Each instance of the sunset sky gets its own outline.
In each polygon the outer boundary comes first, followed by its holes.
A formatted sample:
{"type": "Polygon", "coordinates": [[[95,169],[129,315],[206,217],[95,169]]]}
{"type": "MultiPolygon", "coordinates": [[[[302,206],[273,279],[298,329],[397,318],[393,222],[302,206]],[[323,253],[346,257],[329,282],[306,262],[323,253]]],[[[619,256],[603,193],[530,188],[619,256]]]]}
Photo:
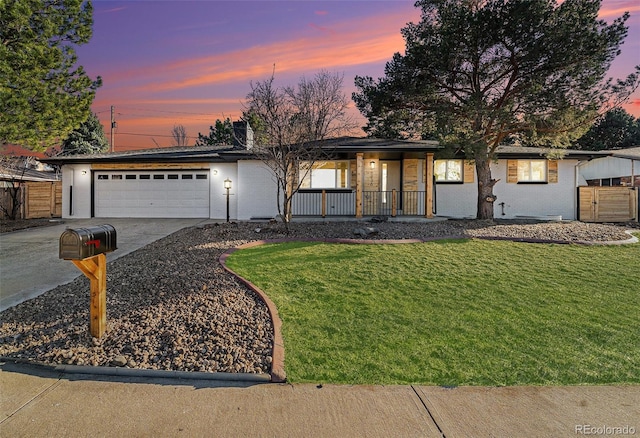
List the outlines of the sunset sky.
{"type": "MultiPolygon", "coordinates": [[[[221,1],[211,0],[189,1],[126,1],[94,0],[94,30],[91,42],[77,49],[79,61],[92,77],[101,76],[104,84],[98,91],[93,107],[105,126],[105,134],[109,137],[110,106],[114,105],[116,124],[115,151],[172,145],[171,131],[174,125],[184,125],[192,145],[200,132],[206,135],[216,119],[230,118],[235,121],[240,115],[251,83],[269,78],[275,66],[276,82],[280,85],[295,85],[302,76],[310,78],[321,69],[344,74],[344,91],[350,96],[355,89],[353,79],[357,75],[383,76],[385,64],[395,52],[404,52],[404,43],[400,31],[407,23],[419,21],[420,15],[412,0],[268,1],[221,1]]],[[[640,63],[640,3],[636,0],[604,0],[601,16],[609,21],[627,11],[631,12],[629,35],[610,73],[615,77],[623,77],[633,71],[633,66],[640,63]]],[[[636,93],[626,110],[640,118],[640,93],[636,93]]]]}

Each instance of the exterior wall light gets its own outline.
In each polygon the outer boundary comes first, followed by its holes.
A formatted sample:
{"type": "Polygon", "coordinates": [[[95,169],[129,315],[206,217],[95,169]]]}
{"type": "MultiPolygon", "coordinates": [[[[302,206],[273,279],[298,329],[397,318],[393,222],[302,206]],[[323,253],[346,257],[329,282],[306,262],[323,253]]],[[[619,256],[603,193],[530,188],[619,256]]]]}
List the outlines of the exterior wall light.
{"type": "Polygon", "coordinates": [[[370,167],[371,169],[375,169],[375,163],[376,165],[375,161],[371,160],[373,161],[370,161],[370,167]]]}

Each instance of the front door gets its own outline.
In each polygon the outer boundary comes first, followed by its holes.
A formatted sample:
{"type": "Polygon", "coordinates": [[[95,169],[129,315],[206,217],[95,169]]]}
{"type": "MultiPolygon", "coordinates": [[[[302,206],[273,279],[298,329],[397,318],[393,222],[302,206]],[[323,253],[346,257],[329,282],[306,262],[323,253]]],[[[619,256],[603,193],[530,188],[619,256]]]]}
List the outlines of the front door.
{"type": "Polygon", "coordinates": [[[381,196],[381,210],[380,214],[385,215],[391,215],[392,211],[392,191],[396,190],[396,207],[398,211],[402,209],[400,192],[401,193],[401,161],[384,161],[380,160],[380,166],[381,196]]]}

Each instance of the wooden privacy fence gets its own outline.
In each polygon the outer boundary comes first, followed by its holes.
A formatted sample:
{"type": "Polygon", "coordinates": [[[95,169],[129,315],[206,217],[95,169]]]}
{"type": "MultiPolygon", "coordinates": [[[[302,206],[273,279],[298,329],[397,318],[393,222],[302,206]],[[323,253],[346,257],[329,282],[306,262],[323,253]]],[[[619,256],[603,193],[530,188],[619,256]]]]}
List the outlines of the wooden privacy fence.
{"type": "Polygon", "coordinates": [[[638,220],[638,198],[639,188],[629,187],[601,187],[589,186],[587,187],[578,187],[579,207],[578,217],[580,221],[587,222],[627,222],[633,220],[638,220]]]}
{"type": "MultiPolygon", "coordinates": [[[[62,185],[61,181],[52,181],[50,182],[25,182],[20,185],[18,196],[20,200],[21,204],[17,218],[28,219],[62,217],[62,185]]],[[[10,206],[12,202],[10,190],[6,188],[0,193],[2,205],[10,206]]]]}

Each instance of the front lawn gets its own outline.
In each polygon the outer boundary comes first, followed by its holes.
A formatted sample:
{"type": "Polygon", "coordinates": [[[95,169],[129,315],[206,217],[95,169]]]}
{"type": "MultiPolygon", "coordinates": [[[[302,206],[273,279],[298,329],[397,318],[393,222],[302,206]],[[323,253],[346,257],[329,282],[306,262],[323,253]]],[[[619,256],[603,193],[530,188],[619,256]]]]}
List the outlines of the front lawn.
{"type": "Polygon", "coordinates": [[[228,266],[263,289],[276,305],[282,319],[287,378],[291,381],[363,384],[495,385],[552,385],[640,383],[640,245],[606,246],[555,245],[473,240],[451,240],[418,244],[392,245],[361,245],[302,243],[271,244],[235,252],[228,260],[228,266]]]}

